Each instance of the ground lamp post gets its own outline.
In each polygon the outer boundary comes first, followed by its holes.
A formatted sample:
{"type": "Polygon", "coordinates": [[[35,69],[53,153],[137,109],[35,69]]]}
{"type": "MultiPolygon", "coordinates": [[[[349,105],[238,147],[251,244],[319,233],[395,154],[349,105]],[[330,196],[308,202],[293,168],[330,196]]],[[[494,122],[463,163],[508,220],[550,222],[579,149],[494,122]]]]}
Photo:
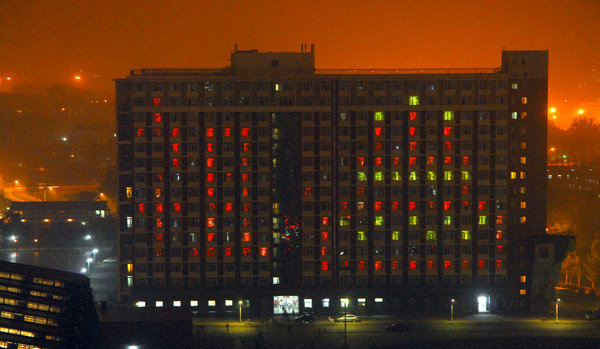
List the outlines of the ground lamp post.
{"type": "Polygon", "coordinates": [[[451,323],[453,323],[454,322],[453,311],[455,300],[456,299],[451,299],[451,323]]]}
{"type": "Polygon", "coordinates": [[[557,298],[555,304],[555,322],[558,323],[559,310],[559,306],[560,300],[561,299],[557,298]]]}
{"type": "Polygon", "coordinates": [[[344,309],[344,348],[347,348],[347,309],[349,301],[348,298],[344,298],[343,300],[342,298],[342,305],[344,309]]]}
{"type": "Polygon", "coordinates": [[[238,301],[239,307],[239,323],[243,322],[242,321],[242,300],[240,300],[238,301]]]}

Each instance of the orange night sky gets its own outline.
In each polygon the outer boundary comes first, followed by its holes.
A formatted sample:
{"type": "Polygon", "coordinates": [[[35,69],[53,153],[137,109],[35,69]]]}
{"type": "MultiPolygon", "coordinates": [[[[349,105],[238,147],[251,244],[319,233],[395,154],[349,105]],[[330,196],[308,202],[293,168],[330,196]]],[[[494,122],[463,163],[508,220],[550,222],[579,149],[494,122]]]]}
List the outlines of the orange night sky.
{"type": "Polygon", "coordinates": [[[550,51],[549,105],[558,108],[556,122],[561,127],[567,127],[579,108],[584,108],[588,116],[600,119],[600,0],[553,1],[523,0],[486,1],[476,0],[455,1],[427,0],[364,1],[344,0],[313,1],[267,0],[178,1],[124,0],[118,1],[42,0],[36,1],[0,0],[0,91],[5,92],[19,83],[75,83],[91,89],[112,91],[112,78],[127,76],[129,69],[147,67],[223,67],[236,42],[240,49],[258,49],[262,51],[299,51],[301,43],[315,43],[317,68],[388,68],[499,67],[502,49],[546,49],[550,51]]]}

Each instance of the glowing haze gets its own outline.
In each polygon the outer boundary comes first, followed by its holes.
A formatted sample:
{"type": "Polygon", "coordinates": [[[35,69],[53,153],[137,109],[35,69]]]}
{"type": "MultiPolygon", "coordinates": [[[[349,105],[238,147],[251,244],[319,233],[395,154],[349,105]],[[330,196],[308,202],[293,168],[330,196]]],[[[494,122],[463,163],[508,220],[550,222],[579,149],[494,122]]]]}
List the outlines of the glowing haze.
{"type": "Polygon", "coordinates": [[[228,64],[227,59],[235,44],[241,49],[258,49],[262,51],[299,51],[301,43],[315,43],[317,68],[385,68],[500,67],[501,49],[550,50],[550,106],[557,108],[555,123],[566,128],[579,109],[585,109],[587,116],[599,116],[600,84],[600,2],[593,0],[558,1],[518,0],[490,1],[471,0],[447,1],[410,0],[376,1],[331,0],[327,1],[298,0],[260,1],[83,1],[13,1],[0,1],[0,93],[18,84],[69,83],[92,89],[111,91],[113,78],[126,76],[130,69],[146,67],[221,67],[228,64]]]}

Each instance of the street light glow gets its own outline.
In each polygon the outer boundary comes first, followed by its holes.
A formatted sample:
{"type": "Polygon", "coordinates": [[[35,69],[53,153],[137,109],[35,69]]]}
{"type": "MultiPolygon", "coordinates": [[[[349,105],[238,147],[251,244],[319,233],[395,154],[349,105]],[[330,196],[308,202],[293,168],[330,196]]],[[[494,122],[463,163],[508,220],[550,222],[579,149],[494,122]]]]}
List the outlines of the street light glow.
{"type": "Polygon", "coordinates": [[[557,112],[556,111],[556,108],[552,107],[551,109],[550,107],[550,112],[553,113],[557,112]]]}
{"type": "Polygon", "coordinates": [[[81,80],[81,76],[78,75],[73,78],[76,80],[81,80]]]}
{"type": "Polygon", "coordinates": [[[583,115],[585,113],[584,109],[579,109],[578,112],[579,115],[583,115]]]}

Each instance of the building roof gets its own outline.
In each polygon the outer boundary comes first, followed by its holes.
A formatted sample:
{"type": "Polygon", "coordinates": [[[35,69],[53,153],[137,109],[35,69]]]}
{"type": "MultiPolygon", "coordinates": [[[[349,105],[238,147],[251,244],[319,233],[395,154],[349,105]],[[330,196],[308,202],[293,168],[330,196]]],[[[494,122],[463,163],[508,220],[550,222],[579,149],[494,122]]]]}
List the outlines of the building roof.
{"type": "Polygon", "coordinates": [[[100,210],[107,210],[107,201],[36,201],[22,202],[12,201],[11,204],[11,210],[15,211],[38,210],[52,210],[77,209],[100,210]]]}

